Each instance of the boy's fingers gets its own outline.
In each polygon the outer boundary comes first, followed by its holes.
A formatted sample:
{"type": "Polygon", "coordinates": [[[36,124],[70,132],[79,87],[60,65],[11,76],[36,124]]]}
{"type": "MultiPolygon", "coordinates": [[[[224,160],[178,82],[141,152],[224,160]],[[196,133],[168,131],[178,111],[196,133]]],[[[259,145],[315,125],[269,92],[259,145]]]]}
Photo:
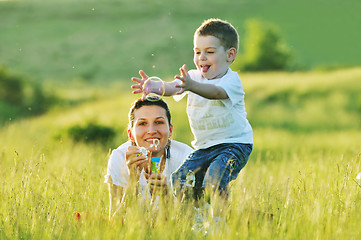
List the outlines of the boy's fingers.
{"type": "Polygon", "coordinates": [[[142,93],[142,90],[139,89],[132,92],[134,94],[142,93]]]}
{"type": "Polygon", "coordinates": [[[143,80],[135,77],[132,77],[131,80],[135,82],[139,83],[143,82],[141,81],[143,80]]]}
{"type": "Polygon", "coordinates": [[[148,77],[146,73],[142,70],[141,71],[140,69],[139,74],[142,78],[143,79],[147,79],[148,77]]]}
{"type": "Polygon", "coordinates": [[[139,84],[135,85],[131,85],[132,90],[133,89],[137,88],[140,89],[141,87],[141,85],[139,84]]]}
{"type": "Polygon", "coordinates": [[[186,72],[187,72],[187,68],[185,63],[182,67],[182,69],[186,72]]]}

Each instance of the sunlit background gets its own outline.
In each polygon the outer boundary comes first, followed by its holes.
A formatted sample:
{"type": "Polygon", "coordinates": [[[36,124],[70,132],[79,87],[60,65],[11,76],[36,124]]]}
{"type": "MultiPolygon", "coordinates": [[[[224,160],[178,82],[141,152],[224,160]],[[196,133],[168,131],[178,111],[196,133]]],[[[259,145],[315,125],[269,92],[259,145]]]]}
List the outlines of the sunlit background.
{"type": "MultiPolygon", "coordinates": [[[[246,106],[249,120],[254,130],[255,147],[248,164],[234,184],[231,205],[234,211],[227,239],[251,238],[294,239],[356,239],[360,234],[361,183],[357,183],[356,176],[361,170],[361,0],[199,0],[96,0],[0,0],[0,177],[0,239],[56,239],[113,238],[120,235],[124,239],[194,239],[202,236],[191,231],[186,216],[173,218],[170,222],[162,222],[163,226],[142,228],[142,222],[130,221],[124,224],[107,225],[102,219],[107,216],[108,206],[107,186],[103,183],[109,152],[127,140],[127,116],[130,104],[138,97],[131,94],[131,77],[137,76],[140,68],[148,74],[170,82],[184,64],[193,69],[193,32],[207,18],[220,18],[231,22],[239,32],[240,40],[238,58],[231,68],[239,72],[246,94],[246,106]],[[74,211],[90,211],[95,217],[81,227],[75,224],[71,216],[74,211]],[[271,213],[274,218],[270,220],[259,212],[271,213]]],[[[185,101],[178,103],[168,97],[175,132],[174,139],[190,144],[192,137],[186,118],[185,101]]]]}

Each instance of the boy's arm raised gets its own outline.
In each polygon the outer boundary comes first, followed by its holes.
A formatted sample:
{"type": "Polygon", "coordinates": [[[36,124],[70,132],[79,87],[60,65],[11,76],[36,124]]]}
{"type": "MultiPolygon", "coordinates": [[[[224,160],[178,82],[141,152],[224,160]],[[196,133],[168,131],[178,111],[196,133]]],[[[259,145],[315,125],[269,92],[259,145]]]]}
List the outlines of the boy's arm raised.
{"type": "MultiPolygon", "coordinates": [[[[132,77],[131,80],[133,81],[137,83],[137,84],[131,86],[132,89],[136,89],[132,92],[134,94],[143,93],[142,99],[145,99],[146,95],[143,91],[143,85],[145,81],[149,78],[146,73],[142,70],[140,70],[139,73],[141,77],[142,78],[132,77]]],[[[180,90],[177,86],[178,85],[177,81],[173,81],[171,82],[164,82],[164,96],[172,96],[177,94],[180,90]]]]}
{"type": "Polygon", "coordinates": [[[185,91],[190,91],[203,97],[209,99],[227,99],[228,97],[226,91],[222,88],[218,86],[212,84],[202,83],[197,82],[191,79],[186,68],[186,65],[184,65],[180,68],[181,76],[175,76],[175,78],[181,80],[182,82],[183,83],[175,86],[176,88],[180,88],[181,90],[177,92],[181,93],[185,91]]]}
{"type": "MultiPolygon", "coordinates": [[[[203,97],[209,99],[227,99],[228,95],[224,89],[218,86],[212,84],[202,83],[197,82],[191,79],[186,68],[186,65],[184,65],[180,68],[181,76],[174,76],[182,82],[175,80],[171,82],[164,82],[164,96],[171,96],[181,94],[185,91],[190,91],[203,97]]],[[[142,78],[131,77],[132,81],[138,83],[130,87],[134,89],[133,94],[143,93],[142,99],[144,100],[146,98],[146,94],[143,91],[143,85],[148,78],[149,78],[142,69],[138,72],[142,78]]]]}

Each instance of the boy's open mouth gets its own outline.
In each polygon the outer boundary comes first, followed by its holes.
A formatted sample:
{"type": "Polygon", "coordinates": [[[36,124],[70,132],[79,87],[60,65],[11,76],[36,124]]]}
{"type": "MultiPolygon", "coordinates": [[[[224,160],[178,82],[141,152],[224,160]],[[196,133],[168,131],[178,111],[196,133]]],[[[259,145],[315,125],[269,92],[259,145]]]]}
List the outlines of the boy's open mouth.
{"type": "Polygon", "coordinates": [[[200,65],[200,67],[202,72],[207,72],[210,67],[210,65],[200,65]]]}

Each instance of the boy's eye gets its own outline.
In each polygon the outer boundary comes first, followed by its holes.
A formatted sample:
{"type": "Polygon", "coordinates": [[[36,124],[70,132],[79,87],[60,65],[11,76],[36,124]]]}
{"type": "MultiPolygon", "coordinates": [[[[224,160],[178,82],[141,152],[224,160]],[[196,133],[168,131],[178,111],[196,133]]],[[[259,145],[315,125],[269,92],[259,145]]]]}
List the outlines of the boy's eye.
{"type": "Polygon", "coordinates": [[[215,53],[213,52],[215,51],[209,51],[206,53],[211,54],[215,53]]]}

